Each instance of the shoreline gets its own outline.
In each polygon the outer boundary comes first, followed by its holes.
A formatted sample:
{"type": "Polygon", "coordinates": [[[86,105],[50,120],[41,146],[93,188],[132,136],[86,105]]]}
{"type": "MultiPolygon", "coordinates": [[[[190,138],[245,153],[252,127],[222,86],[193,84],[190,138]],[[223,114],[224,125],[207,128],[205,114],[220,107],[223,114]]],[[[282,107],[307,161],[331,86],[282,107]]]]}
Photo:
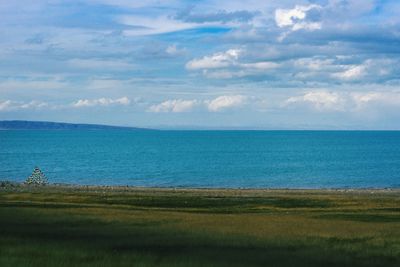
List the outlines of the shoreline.
{"type": "Polygon", "coordinates": [[[370,188],[247,188],[215,187],[189,187],[159,186],[155,187],[151,186],[112,185],[90,185],[68,184],[60,183],[41,185],[29,185],[20,182],[4,181],[0,181],[0,190],[15,189],[24,189],[38,191],[56,190],[87,191],[96,191],[98,190],[114,192],[141,192],[139,191],[152,192],[156,191],[163,192],[203,192],[216,193],[220,192],[229,193],[245,192],[252,193],[297,193],[366,193],[370,194],[377,193],[400,193],[400,187],[370,188]]]}

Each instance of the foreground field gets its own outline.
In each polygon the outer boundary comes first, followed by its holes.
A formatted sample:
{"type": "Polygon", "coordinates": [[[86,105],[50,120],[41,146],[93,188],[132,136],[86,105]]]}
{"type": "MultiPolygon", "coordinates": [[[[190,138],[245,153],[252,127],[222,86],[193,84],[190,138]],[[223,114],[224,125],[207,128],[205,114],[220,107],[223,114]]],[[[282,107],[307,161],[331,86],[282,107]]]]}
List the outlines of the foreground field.
{"type": "Polygon", "coordinates": [[[400,266],[400,190],[330,191],[294,190],[191,190],[88,187],[50,187],[36,188],[19,186],[0,188],[0,266],[322,266],[400,266]]]}

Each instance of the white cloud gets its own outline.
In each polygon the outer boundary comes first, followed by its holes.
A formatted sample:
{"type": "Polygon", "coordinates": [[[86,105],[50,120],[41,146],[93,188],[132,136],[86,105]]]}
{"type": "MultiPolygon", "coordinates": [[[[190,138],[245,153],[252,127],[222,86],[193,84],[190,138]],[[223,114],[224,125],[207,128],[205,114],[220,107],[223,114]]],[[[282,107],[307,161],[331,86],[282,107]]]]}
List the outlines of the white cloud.
{"type": "Polygon", "coordinates": [[[244,55],[245,51],[241,49],[229,49],[228,51],[215,53],[210,56],[205,56],[199,59],[194,59],[190,61],[185,65],[188,70],[203,70],[204,75],[209,78],[218,78],[227,79],[237,77],[243,77],[251,75],[256,75],[268,70],[275,69],[281,66],[281,64],[269,61],[265,61],[244,63],[240,61],[242,55],[244,55]]]}
{"type": "Polygon", "coordinates": [[[189,100],[177,99],[169,100],[150,106],[147,110],[148,112],[159,113],[175,113],[188,112],[192,111],[196,108],[206,110],[212,112],[217,112],[222,111],[227,109],[240,107],[247,104],[249,97],[241,95],[223,95],[213,99],[203,100],[195,100],[197,99],[189,100]]]}
{"type": "Polygon", "coordinates": [[[5,100],[5,101],[0,102],[0,111],[11,111],[29,109],[40,109],[48,107],[50,107],[49,103],[33,100],[29,102],[13,101],[9,100],[5,100]]]}
{"type": "Polygon", "coordinates": [[[186,64],[186,68],[190,70],[201,69],[208,69],[221,68],[231,66],[237,64],[237,61],[239,57],[242,52],[242,50],[238,49],[230,49],[224,52],[222,52],[216,53],[210,56],[206,56],[202,58],[198,59],[194,59],[190,61],[186,64]]]}
{"type": "Polygon", "coordinates": [[[0,103],[0,111],[4,111],[8,110],[12,107],[12,103],[13,104],[11,100],[6,100],[1,102],[0,103]]]}
{"type": "Polygon", "coordinates": [[[176,45],[171,45],[166,48],[166,53],[172,55],[178,54],[177,53],[178,50],[176,45]]]}
{"type": "Polygon", "coordinates": [[[280,65],[280,64],[273,62],[257,62],[253,63],[246,63],[240,64],[241,67],[246,68],[252,69],[265,70],[274,69],[279,67],[280,65]]]}
{"type": "Polygon", "coordinates": [[[229,79],[237,77],[243,77],[247,75],[248,74],[244,71],[242,70],[236,71],[238,70],[233,71],[229,70],[222,70],[214,71],[216,70],[211,71],[207,70],[203,70],[203,75],[207,77],[207,78],[218,79],[229,79]]]}
{"type": "Polygon", "coordinates": [[[37,101],[34,100],[28,103],[21,104],[20,107],[23,109],[38,109],[42,108],[49,107],[49,104],[45,102],[37,101]]]}
{"type": "Polygon", "coordinates": [[[318,71],[325,70],[330,67],[334,66],[334,60],[332,59],[309,58],[301,58],[293,61],[293,65],[296,67],[306,68],[309,70],[314,71],[318,71]]]}
{"type": "Polygon", "coordinates": [[[307,16],[307,12],[313,9],[321,9],[322,7],[318,5],[312,4],[313,5],[305,6],[297,5],[292,9],[276,9],[275,14],[275,21],[278,27],[282,28],[285,27],[290,27],[292,31],[295,31],[303,29],[312,31],[313,30],[321,29],[321,22],[316,22],[306,21],[307,16]]]}
{"type": "Polygon", "coordinates": [[[346,70],[342,72],[338,72],[331,75],[334,77],[343,80],[352,80],[361,78],[365,76],[366,74],[366,67],[362,65],[355,65],[357,66],[352,66],[350,67],[346,70]]]}
{"type": "Polygon", "coordinates": [[[223,95],[225,96],[220,96],[212,100],[207,101],[205,102],[209,111],[214,112],[216,112],[231,108],[243,106],[247,102],[248,98],[248,97],[241,95],[223,95]]]}
{"type": "Polygon", "coordinates": [[[298,22],[300,23],[295,23],[292,28],[293,31],[295,31],[303,29],[311,31],[321,29],[321,23],[319,22],[298,22]]]}
{"type": "Polygon", "coordinates": [[[310,105],[318,111],[346,111],[350,113],[358,113],[358,115],[365,113],[376,112],[384,114],[386,109],[400,108],[400,92],[396,91],[384,91],[354,92],[350,91],[344,92],[312,91],[299,96],[291,97],[285,101],[284,106],[293,105],[310,105]]]}
{"type": "Polygon", "coordinates": [[[362,93],[356,92],[358,93],[352,93],[351,96],[352,100],[354,101],[356,106],[356,110],[360,110],[368,107],[375,104],[376,105],[393,106],[400,107],[400,92],[370,92],[362,93]]]}
{"type": "Polygon", "coordinates": [[[177,45],[173,44],[175,45],[169,45],[165,50],[166,53],[171,56],[176,56],[183,55],[186,51],[186,49],[184,48],[181,49],[177,47],[177,45]]]}
{"type": "Polygon", "coordinates": [[[173,100],[168,100],[158,104],[150,106],[148,109],[149,112],[158,113],[164,113],[171,112],[176,113],[192,111],[191,110],[200,103],[196,100],[189,100],[175,99],[173,100]]]}
{"type": "Polygon", "coordinates": [[[315,109],[320,110],[334,110],[338,111],[344,109],[344,105],[345,99],[339,94],[335,92],[321,91],[310,91],[312,92],[307,92],[303,95],[299,96],[291,97],[286,100],[285,105],[300,104],[311,104],[315,109]]]}
{"type": "Polygon", "coordinates": [[[224,79],[239,78],[254,75],[259,75],[264,73],[265,71],[275,69],[277,68],[281,65],[276,63],[270,62],[261,62],[257,63],[251,63],[241,64],[237,65],[241,68],[232,70],[227,69],[217,70],[206,70],[208,69],[203,70],[203,75],[207,77],[207,78],[218,79],[224,79]]]}
{"type": "Polygon", "coordinates": [[[371,59],[368,59],[357,65],[344,65],[338,66],[342,70],[332,74],[331,76],[337,79],[348,81],[355,80],[359,80],[363,77],[363,80],[373,79],[386,77],[390,79],[390,76],[398,71],[399,61],[394,59],[384,58],[375,58],[371,59]]]}
{"type": "Polygon", "coordinates": [[[231,49],[191,60],[186,65],[186,69],[193,71],[200,70],[205,77],[217,79],[228,79],[255,76],[272,75],[284,81],[289,73],[293,77],[310,81],[314,80],[327,83],[337,80],[341,80],[345,82],[359,81],[366,82],[371,82],[378,79],[392,79],[394,73],[398,72],[398,60],[390,59],[384,57],[378,58],[365,59],[360,62],[355,62],[357,57],[341,56],[317,56],[294,59],[280,60],[276,62],[272,60],[265,60],[262,54],[244,47],[239,49],[231,49]]]}
{"type": "Polygon", "coordinates": [[[382,98],[383,97],[382,93],[374,92],[371,92],[367,93],[354,93],[353,95],[353,99],[354,99],[356,103],[362,104],[377,100],[382,98]]]}
{"type": "Polygon", "coordinates": [[[366,83],[370,83],[382,79],[393,79],[396,72],[398,72],[398,60],[396,60],[385,58],[379,58],[367,59],[361,62],[350,64],[342,64],[345,63],[350,62],[356,57],[342,56],[337,56],[333,58],[315,57],[298,59],[289,61],[289,66],[295,67],[297,71],[294,77],[306,79],[315,78],[325,82],[333,79],[345,82],[351,82],[356,81],[366,83]]]}
{"type": "Polygon", "coordinates": [[[78,107],[76,108],[85,107],[103,106],[120,105],[126,106],[130,104],[130,99],[126,97],[122,97],[122,98],[115,99],[107,98],[103,98],[88,100],[90,99],[81,99],[73,103],[72,104],[73,107],[78,107]]]}

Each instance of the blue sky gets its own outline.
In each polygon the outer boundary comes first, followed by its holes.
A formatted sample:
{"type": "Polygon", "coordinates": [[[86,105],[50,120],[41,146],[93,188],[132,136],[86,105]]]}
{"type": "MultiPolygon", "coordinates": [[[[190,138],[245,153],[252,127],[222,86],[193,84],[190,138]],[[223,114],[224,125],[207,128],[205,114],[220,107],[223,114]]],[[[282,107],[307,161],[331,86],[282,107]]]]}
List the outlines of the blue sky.
{"type": "Polygon", "coordinates": [[[310,129],[400,129],[400,15],[400,0],[318,0],[242,1],[231,0],[186,1],[168,0],[164,1],[90,0],[0,1],[0,119],[44,120],[169,128],[310,129]]]}

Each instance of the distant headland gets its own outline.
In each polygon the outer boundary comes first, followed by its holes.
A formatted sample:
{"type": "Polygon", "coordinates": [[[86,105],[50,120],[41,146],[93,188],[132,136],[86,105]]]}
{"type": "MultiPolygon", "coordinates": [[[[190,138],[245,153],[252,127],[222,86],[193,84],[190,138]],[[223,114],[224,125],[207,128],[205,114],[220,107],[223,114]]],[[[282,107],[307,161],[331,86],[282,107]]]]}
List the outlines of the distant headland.
{"type": "Polygon", "coordinates": [[[152,129],[132,127],[122,126],[115,126],[95,124],[88,124],[66,123],[61,122],[39,121],[12,120],[4,120],[0,122],[0,130],[104,130],[108,129],[113,130],[138,130],[136,131],[152,130],[152,129]]]}

